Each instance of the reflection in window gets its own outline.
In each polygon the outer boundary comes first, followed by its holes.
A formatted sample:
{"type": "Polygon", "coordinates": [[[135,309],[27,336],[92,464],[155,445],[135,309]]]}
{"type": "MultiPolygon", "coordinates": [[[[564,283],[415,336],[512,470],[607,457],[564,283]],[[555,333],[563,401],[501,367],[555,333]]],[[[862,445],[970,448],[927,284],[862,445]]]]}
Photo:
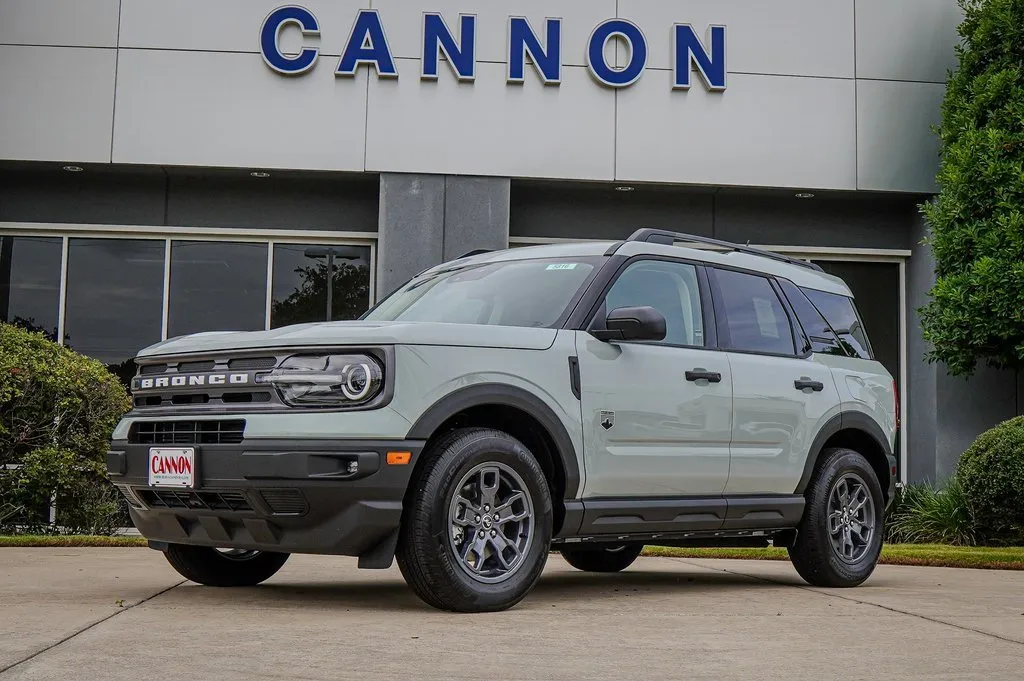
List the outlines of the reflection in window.
{"type": "Polygon", "coordinates": [[[266,314],[267,244],[177,240],[172,242],[168,326],[168,338],[204,331],[248,331],[265,329],[266,314]]]}
{"type": "Polygon", "coordinates": [[[139,350],[160,340],[163,292],[164,240],[71,238],[69,242],[65,328],[65,342],[71,349],[102,361],[127,384],[135,371],[133,358],[139,350]]]}
{"type": "Polygon", "coordinates": [[[271,327],[276,328],[293,324],[329,320],[355,320],[369,308],[370,248],[365,246],[319,246],[304,244],[274,244],[273,297],[271,316],[271,327]],[[334,266],[331,272],[331,313],[328,315],[328,261],[334,266]]]}
{"type": "Polygon", "coordinates": [[[27,329],[44,333],[52,340],[57,340],[62,250],[64,241],[60,238],[32,237],[9,237],[0,237],[0,319],[27,329]]]}
{"type": "Polygon", "coordinates": [[[859,316],[853,300],[847,297],[808,288],[803,288],[804,292],[820,313],[825,317],[840,338],[849,355],[867,360],[873,358],[867,335],[859,316]]]}

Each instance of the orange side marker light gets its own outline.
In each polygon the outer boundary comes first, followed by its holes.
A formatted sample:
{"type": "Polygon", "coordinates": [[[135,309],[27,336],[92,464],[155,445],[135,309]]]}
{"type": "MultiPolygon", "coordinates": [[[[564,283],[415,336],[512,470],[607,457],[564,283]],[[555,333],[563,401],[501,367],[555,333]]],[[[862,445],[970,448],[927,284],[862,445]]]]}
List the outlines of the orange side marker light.
{"type": "Polygon", "coordinates": [[[411,459],[411,452],[390,451],[392,452],[387,452],[386,460],[388,465],[406,465],[410,463],[411,459]]]}

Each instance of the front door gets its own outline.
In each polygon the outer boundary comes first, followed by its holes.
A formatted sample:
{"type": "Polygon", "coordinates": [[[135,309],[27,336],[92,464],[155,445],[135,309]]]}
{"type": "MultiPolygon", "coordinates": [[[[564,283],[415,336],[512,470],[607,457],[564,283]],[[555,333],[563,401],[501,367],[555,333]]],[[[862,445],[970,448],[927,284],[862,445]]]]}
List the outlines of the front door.
{"type": "Polygon", "coordinates": [[[696,266],[671,260],[644,259],[631,262],[616,279],[595,319],[599,325],[609,311],[619,307],[652,306],[666,318],[667,337],[658,342],[604,342],[583,331],[578,333],[577,346],[580,367],[586,474],[584,497],[638,497],[721,496],[729,475],[729,444],[732,428],[732,378],[726,354],[704,349],[706,339],[704,305],[696,266]]]}

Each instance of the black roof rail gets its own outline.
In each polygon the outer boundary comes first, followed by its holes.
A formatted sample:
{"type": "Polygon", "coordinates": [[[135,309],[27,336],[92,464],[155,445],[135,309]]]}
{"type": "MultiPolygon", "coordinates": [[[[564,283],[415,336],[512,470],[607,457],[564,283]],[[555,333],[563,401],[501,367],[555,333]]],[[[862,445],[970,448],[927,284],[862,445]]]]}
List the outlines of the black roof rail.
{"type": "Polygon", "coordinates": [[[626,240],[669,245],[675,245],[675,241],[686,241],[717,246],[733,251],[754,255],[792,264],[821,272],[825,271],[817,264],[765,250],[708,237],[688,234],[653,228],[640,228],[626,240]]]}
{"type": "Polygon", "coordinates": [[[460,260],[469,257],[492,252],[492,249],[478,249],[466,253],[453,260],[460,260]]]}

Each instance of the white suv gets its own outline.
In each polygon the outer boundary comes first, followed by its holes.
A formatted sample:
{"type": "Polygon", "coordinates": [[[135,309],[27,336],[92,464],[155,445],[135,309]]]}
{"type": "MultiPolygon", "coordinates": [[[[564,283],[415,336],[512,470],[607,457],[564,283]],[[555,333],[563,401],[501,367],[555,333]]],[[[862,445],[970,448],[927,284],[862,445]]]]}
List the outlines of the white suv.
{"type": "Polygon", "coordinates": [[[218,586],[258,584],[278,571],[292,552],[359,556],[360,568],[387,568],[395,559],[414,592],[434,607],[460,611],[500,610],[515,605],[534,587],[552,547],[580,570],[615,571],[629,567],[644,546],[787,546],[799,575],[816,586],[854,586],[868,579],[881,552],[884,512],[894,493],[898,412],[895,384],[873,354],[848,287],[813,264],[720,241],[643,228],[624,241],[575,243],[471,254],[420,273],[356,321],[299,325],[264,332],[204,333],[169,340],[140,352],[133,390],[134,407],[115,430],[107,471],[128,499],[136,527],[187,579],[218,586]]]}

